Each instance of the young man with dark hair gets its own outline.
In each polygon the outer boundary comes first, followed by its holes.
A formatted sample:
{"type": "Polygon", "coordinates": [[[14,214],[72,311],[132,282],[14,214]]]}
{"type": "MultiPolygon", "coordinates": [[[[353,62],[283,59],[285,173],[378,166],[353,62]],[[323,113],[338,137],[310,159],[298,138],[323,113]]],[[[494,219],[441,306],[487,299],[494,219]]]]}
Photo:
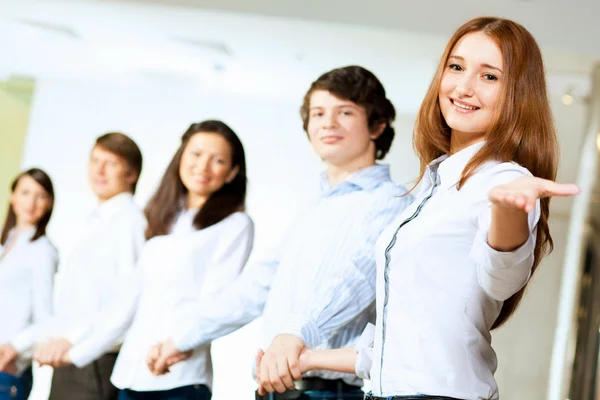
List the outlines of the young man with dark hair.
{"type": "Polygon", "coordinates": [[[245,271],[214,303],[210,309],[205,306],[191,322],[181,321],[173,338],[150,352],[149,363],[155,373],[164,373],[165,369],[183,356],[184,352],[211,341],[238,328],[262,314],[264,321],[259,340],[262,348],[266,349],[257,373],[261,387],[256,399],[288,398],[309,399],[363,399],[362,382],[356,375],[325,372],[311,373],[303,378],[298,368],[298,358],[304,348],[335,348],[352,346],[357,341],[366,325],[374,320],[375,278],[375,241],[385,226],[411,202],[411,196],[402,196],[407,191],[391,182],[388,166],[376,164],[389,152],[394,135],[391,125],[395,117],[395,111],[381,83],[370,71],[358,66],[351,66],[326,72],[312,84],[305,97],[301,110],[304,128],[314,150],[327,167],[321,178],[321,195],[312,208],[291,226],[277,253],[271,259],[245,271]],[[281,397],[276,393],[264,396],[264,388],[268,391],[287,392],[281,397]]]}

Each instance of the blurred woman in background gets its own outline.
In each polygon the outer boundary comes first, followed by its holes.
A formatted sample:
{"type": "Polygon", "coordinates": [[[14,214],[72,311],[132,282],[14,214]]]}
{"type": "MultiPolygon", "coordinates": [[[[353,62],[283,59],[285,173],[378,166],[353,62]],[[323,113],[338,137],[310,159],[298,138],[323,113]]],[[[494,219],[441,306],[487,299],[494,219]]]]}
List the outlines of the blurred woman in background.
{"type": "Polygon", "coordinates": [[[58,261],[57,252],[46,236],[46,228],[52,214],[54,201],[54,192],[51,180],[45,172],[36,168],[20,173],[12,183],[9,207],[0,238],[0,326],[0,364],[0,400],[24,400],[28,398],[32,385],[31,360],[15,337],[31,325],[49,317],[52,311],[53,280],[58,261]]]}

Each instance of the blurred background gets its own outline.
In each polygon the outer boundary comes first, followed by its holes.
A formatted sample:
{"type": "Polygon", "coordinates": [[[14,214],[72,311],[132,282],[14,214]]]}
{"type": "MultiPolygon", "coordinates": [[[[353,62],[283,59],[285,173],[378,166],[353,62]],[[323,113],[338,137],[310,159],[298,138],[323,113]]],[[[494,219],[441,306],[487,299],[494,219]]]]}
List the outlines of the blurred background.
{"type": "MultiPolygon", "coordinates": [[[[519,311],[509,324],[495,332],[493,342],[499,358],[497,377],[504,400],[599,399],[600,247],[597,177],[600,142],[600,14],[599,0],[535,0],[467,1],[246,0],[66,1],[42,0],[34,2],[0,0],[0,205],[7,203],[9,183],[19,170],[37,165],[47,171],[54,181],[57,199],[49,234],[58,247],[68,239],[69,228],[95,205],[86,177],[87,160],[95,138],[106,131],[121,131],[133,137],[144,153],[144,167],[135,200],[143,207],[188,125],[208,118],[222,119],[240,135],[247,152],[250,189],[247,208],[256,225],[254,261],[280,236],[297,209],[318,190],[319,161],[313,154],[302,128],[298,111],[309,84],[322,73],[336,67],[358,63],[374,72],[382,81],[398,112],[395,143],[385,161],[391,165],[393,180],[407,185],[417,176],[418,164],[411,145],[412,125],[445,44],[457,27],[470,18],[485,15],[505,16],[523,24],[538,40],[545,58],[550,95],[561,146],[560,181],[579,183],[584,191],[576,199],[553,201],[550,222],[556,248],[537,271],[519,311]]],[[[215,368],[214,400],[251,399],[254,385],[251,375],[257,322],[213,344],[215,368]]],[[[51,369],[40,369],[31,399],[46,400],[51,369]]]]}

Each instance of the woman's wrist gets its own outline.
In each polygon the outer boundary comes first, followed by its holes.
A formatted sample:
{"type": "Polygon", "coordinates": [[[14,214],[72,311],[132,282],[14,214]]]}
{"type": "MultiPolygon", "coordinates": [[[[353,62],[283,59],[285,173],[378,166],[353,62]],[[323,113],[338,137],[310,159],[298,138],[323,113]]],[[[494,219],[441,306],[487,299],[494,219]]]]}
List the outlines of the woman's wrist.
{"type": "Polygon", "coordinates": [[[310,349],[305,349],[300,356],[299,360],[300,364],[299,366],[302,373],[315,369],[315,351],[310,349]]]}

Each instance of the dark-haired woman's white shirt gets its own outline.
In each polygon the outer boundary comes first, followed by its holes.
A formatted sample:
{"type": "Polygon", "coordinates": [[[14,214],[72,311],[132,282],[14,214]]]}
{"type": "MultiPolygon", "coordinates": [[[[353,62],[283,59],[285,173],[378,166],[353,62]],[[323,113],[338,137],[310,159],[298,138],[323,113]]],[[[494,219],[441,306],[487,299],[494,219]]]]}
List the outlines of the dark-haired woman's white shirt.
{"type": "Polygon", "coordinates": [[[178,320],[196,317],[198,305],[213,304],[214,295],[232,283],[245,265],[250,254],[253,242],[253,223],[246,213],[236,212],[215,225],[197,231],[193,226],[193,218],[198,210],[189,210],[179,216],[170,234],[152,238],[145,244],[138,263],[139,279],[138,288],[132,287],[128,294],[115,301],[114,311],[102,317],[98,324],[98,330],[94,336],[71,349],[70,356],[75,365],[82,366],[90,362],[106,349],[115,338],[127,331],[111,379],[115,387],[140,391],[167,390],[188,385],[201,384],[212,386],[212,364],[210,356],[210,346],[203,346],[195,349],[191,358],[171,366],[169,374],[153,376],[146,363],[147,353],[153,345],[171,338],[178,320]]]}
{"type": "Polygon", "coordinates": [[[486,162],[458,192],[456,185],[466,164],[484,144],[479,142],[451,156],[440,157],[429,165],[417,198],[380,236],[377,246],[377,317],[375,329],[367,328],[366,334],[375,347],[360,349],[356,372],[365,378],[370,376],[373,394],[377,396],[412,395],[420,394],[445,396],[463,399],[498,399],[499,395],[494,375],[497,365],[496,355],[491,346],[490,330],[500,312],[504,301],[520,290],[530,277],[536,239],[536,229],[540,214],[539,202],[528,218],[530,234],[525,244],[511,252],[499,252],[489,246],[487,239],[491,218],[491,207],[487,193],[494,187],[531,174],[524,168],[513,163],[486,162]]]}
{"type": "MultiPolygon", "coordinates": [[[[0,344],[10,342],[33,324],[48,319],[52,313],[52,302],[53,282],[58,260],[57,252],[46,236],[42,236],[32,242],[31,240],[37,231],[34,227],[18,232],[14,228],[10,233],[6,246],[0,246],[0,344]]],[[[19,359],[17,363],[18,375],[22,372],[31,362],[25,359],[19,359]]]]}

